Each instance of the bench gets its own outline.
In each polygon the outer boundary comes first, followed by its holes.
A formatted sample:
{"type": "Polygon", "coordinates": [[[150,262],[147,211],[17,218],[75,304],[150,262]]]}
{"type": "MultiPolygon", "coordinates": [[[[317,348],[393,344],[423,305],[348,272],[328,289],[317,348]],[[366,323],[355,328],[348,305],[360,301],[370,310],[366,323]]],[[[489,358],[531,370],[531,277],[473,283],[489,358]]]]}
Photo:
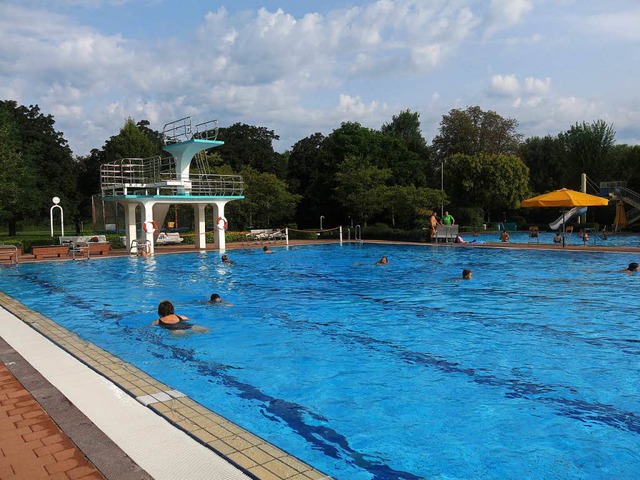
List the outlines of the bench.
{"type": "Polygon", "coordinates": [[[100,242],[99,243],[95,242],[89,242],[87,243],[89,250],[90,257],[92,255],[108,255],[112,247],[111,243],[107,242],[104,243],[100,242]]]}
{"type": "Polygon", "coordinates": [[[69,246],[32,246],[32,253],[36,260],[41,259],[47,257],[54,257],[61,258],[62,256],[67,257],[69,252],[69,246]]]}
{"type": "Polygon", "coordinates": [[[447,225],[443,226],[438,226],[436,230],[435,241],[436,243],[439,240],[443,240],[446,242],[455,242],[457,236],[459,231],[459,225],[447,225]]]}
{"type": "Polygon", "coordinates": [[[60,245],[67,245],[70,243],[95,243],[93,242],[102,243],[106,243],[107,241],[105,235],[90,235],[86,236],[60,236],[59,239],[60,245]]]}
{"type": "Polygon", "coordinates": [[[6,260],[12,263],[18,263],[19,255],[21,253],[16,246],[12,245],[0,245],[0,261],[6,260]]]}
{"type": "Polygon", "coordinates": [[[285,240],[286,238],[285,233],[279,229],[275,230],[271,229],[251,229],[249,234],[245,234],[245,241],[270,241],[285,240]]]}

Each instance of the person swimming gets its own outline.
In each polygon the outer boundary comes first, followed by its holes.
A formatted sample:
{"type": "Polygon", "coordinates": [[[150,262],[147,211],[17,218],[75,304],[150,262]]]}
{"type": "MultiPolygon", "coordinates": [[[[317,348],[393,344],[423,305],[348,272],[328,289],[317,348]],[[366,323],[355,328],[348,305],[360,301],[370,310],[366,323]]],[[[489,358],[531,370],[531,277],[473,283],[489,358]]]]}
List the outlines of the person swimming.
{"type": "Polygon", "coordinates": [[[273,254],[274,252],[270,250],[268,246],[265,245],[263,248],[263,252],[267,254],[273,254]]]}
{"type": "Polygon", "coordinates": [[[632,262],[628,265],[629,266],[621,271],[630,274],[632,273],[640,270],[640,265],[636,262],[632,262]]]}
{"type": "Polygon", "coordinates": [[[175,314],[175,310],[173,304],[167,300],[162,300],[158,306],[158,312],[159,318],[151,323],[151,325],[157,325],[174,333],[179,334],[184,334],[186,330],[191,330],[195,332],[202,333],[210,331],[206,327],[202,327],[188,322],[188,317],[175,314]]]}
{"type": "Polygon", "coordinates": [[[386,256],[383,256],[379,261],[375,262],[375,265],[381,265],[388,264],[388,260],[386,256]]]}
{"type": "Polygon", "coordinates": [[[463,269],[462,274],[462,279],[465,280],[471,280],[472,278],[472,271],[469,269],[463,269]]]}
{"type": "Polygon", "coordinates": [[[190,329],[194,326],[187,321],[189,317],[176,315],[173,304],[167,300],[162,300],[158,306],[158,312],[159,318],[152,323],[169,330],[186,330],[190,329]]]}

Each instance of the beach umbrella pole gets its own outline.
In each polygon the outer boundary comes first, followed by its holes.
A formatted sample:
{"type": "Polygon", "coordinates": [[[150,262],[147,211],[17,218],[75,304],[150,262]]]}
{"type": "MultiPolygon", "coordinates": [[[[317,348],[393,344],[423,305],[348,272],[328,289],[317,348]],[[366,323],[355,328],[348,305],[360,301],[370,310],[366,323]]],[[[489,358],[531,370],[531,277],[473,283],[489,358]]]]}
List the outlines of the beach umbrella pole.
{"type": "Polygon", "coordinates": [[[565,215],[565,209],[563,206],[562,211],[562,215],[563,219],[562,226],[563,231],[562,240],[562,244],[563,248],[565,247],[565,243],[566,227],[565,220],[566,222],[565,215]]]}

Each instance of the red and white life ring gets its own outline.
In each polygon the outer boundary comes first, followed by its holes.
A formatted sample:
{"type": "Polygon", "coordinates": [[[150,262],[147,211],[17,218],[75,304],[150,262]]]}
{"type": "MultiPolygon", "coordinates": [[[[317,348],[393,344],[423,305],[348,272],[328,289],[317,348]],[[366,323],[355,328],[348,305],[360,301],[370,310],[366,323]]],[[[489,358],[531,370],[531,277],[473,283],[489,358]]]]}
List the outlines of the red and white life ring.
{"type": "Polygon", "coordinates": [[[143,230],[147,233],[153,233],[157,230],[157,226],[156,222],[152,220],[153,221],[147,221],[143,223],[143,230]]]}
{"type": "Polygon", "coordinates": [[[222,230],[227,230],[228,228],[228,222],[226,218],[221,216],[219,217],[218,218],[216,224],[219,229],[222,230]]]}

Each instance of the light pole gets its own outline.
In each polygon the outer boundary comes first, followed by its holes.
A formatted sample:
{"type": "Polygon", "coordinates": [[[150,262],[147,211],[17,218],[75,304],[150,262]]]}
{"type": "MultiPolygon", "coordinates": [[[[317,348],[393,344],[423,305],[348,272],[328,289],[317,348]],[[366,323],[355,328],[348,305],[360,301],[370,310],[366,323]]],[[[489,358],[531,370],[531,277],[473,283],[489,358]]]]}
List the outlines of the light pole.
{"type": "Polygon", "coordinates": [[[325,218],[324,216],[320,216],[320,230],[324,229],[323,228],[323,227],[322,223],[324,218],[325,218]]]}
{"type": "MultiPolygon", "coordinates": [[[[442,160],[441,163],[441,191],[443,194],[444,190],[444,160],[442,160]]],[[[443,206],[443,200],[441,200],[441,219],[442,219],[444,215],[442,214],[444,213],[443,206]]]]}

